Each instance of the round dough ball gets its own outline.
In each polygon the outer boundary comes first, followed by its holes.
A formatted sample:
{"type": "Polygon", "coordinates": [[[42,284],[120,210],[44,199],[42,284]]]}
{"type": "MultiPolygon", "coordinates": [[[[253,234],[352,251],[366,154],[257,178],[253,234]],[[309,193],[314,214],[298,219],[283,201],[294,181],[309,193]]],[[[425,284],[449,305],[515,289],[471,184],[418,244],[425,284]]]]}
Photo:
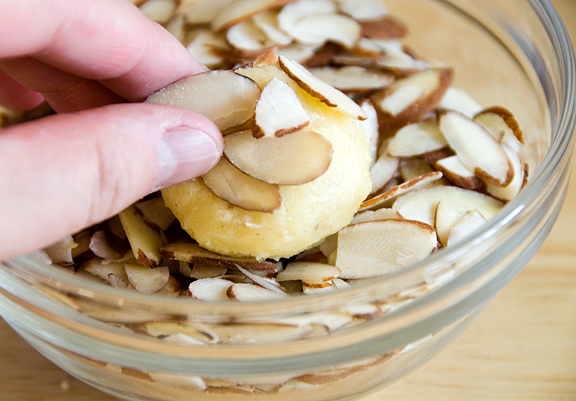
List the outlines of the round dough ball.
{"type": "Polygon", "coordinates": [[[324,174],[308,183],[300,185],[280,185],[281,207],[272,213],[244,210],[219,198],[208,189],[200,178],[162,190],[166,205],[172,210],[186,232],[203,247],[221,254],[235,256],[252,256],[259,259],[289,257],[304,251],[349,224],[361,203],[371,191],[368,144],[363,129],[357,120],[327,106],[300,88],[295,82],[275,65],[238,70],[240,74],[250,77],[262,88],[274,77],[281,79],[293,88],[312,120],[307,128],[323,135],[332,143],[333,157],[330,166],[324,174]]]}

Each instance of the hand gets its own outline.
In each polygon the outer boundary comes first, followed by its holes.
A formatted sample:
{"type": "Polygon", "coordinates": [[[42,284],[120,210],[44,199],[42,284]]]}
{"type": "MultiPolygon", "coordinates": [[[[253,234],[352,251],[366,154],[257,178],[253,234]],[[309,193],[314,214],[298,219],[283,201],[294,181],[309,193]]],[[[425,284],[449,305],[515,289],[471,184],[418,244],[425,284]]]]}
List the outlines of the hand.
{"type": "Polygon", "coordinates": [[[144,100],[148,95],[183,77],[206,71],[205,67],[191,57],[185,48],[160,26],[145,17],[131,2],[124,0],[1,0],[0,5],[0,105],[21,110],[30,109],[46,100],[58,114],[0,130],[0,261],[49,245],[66,235],[108,218],[152,191],[201,175],[217,163],[222,151],[222,135],[213,123],[201,115],[174,107],[146,104],[124,104],[144,100]]]}

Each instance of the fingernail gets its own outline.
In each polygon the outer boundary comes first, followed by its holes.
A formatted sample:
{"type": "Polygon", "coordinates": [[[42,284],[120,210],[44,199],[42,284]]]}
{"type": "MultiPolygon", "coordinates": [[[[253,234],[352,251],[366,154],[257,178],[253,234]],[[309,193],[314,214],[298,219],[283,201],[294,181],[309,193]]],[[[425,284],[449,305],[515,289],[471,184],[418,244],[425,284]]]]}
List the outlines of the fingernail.
{"type": "Polygon", "coordinates": [[[205,133],[198,130],[183,127],[168,131],[163,137],[158,147],[158,170],[157,183],[154,191],[194,178],[203,174],[212,168],[219,160],[221,153],[213,139],[205,133]]]}

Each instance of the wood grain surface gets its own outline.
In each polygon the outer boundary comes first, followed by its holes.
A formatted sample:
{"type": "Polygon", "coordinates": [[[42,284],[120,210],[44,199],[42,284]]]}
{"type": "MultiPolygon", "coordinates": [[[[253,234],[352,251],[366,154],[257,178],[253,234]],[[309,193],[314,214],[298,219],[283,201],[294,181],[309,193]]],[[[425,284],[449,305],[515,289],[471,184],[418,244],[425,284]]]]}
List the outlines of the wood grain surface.
{"type": "MultiPolygon", "coordinates": [[[[494,300],[476,322],[458,339],[432,361],[399,382],[366,397],[365,401],[396,400],[400,401],[499,400],[547,400],[551,401],[576,400],[576,248],[574,230],[576,226],[576,165],[574,163],[570,189],[564,206],[557,223],[548,239],[532,261],[494,300]]],[[[112,397],[107,396],[74,379],[46,360],[22,340],[0,319],[0,401],[113,401],[112,397]]],[[[576,42],[576,0],[552,0],[569,28],[573,42],[576,42]]]]}

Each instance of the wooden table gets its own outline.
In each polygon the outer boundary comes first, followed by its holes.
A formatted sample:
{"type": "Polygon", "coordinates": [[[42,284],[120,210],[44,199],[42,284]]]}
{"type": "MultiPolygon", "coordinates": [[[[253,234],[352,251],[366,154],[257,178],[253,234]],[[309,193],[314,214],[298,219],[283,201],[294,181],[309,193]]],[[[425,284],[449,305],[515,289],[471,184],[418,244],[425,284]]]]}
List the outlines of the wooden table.
{"type": "MultiPolygon", "coordinates": [[[[365,401],[396,400],[400,401],[495,400],[576,400],[576,248],[573,240],[576,223],[576,162],[573,167],[571,188],[557,223],[545,244],[521,274],[499,294],[475,323],[455,342],[429,363],[400,382],[367,397],[365,401]]],[[[107,396],[74,379],[47,361],[23,341],[0,319],[0,401],[113,401],[112,397],[107,396]]],[[[552,0],[568,25],[574,42],[576,42],[576,0],[552,0]]]]}

